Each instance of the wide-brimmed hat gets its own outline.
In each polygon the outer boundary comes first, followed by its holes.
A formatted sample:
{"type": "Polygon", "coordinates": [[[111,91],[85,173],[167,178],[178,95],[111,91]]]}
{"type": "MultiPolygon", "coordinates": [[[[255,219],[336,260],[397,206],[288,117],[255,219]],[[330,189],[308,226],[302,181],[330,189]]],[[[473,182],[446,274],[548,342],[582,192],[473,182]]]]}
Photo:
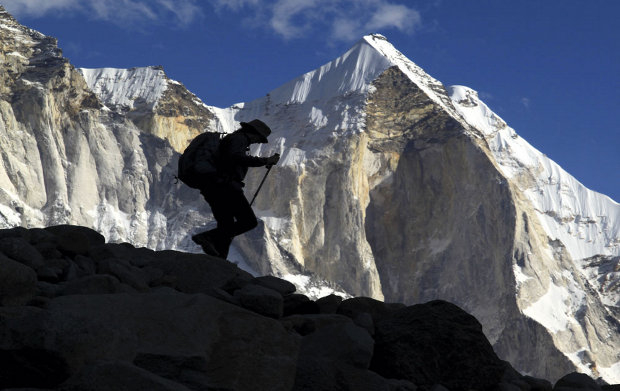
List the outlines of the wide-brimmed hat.
{"type": "Polygon", "coordinates": [[[245,129],[253,132],[261,137],[261,143],[268,143],[267,137],[271,134],[271,130],[265,123],[258,119],[255,119],[249,122],[240,122],[241,126],[245,129]]]}

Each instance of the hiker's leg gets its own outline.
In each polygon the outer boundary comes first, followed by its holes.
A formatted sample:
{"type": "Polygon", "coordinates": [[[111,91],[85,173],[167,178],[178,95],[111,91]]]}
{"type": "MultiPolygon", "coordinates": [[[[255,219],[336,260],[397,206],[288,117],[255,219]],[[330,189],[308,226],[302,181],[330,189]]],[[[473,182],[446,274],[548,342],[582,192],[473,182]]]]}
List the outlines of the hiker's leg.
{"type": "Polygon", "coordinates": [[[209,234],[214,238],[213,242],[216,249],[222,258],[226,259],[232,242],[234,237],[250,230],[257,226],[257,219],[242,191],[235,189],[226,189],[215,203],[216,207],[211,209],[218,224],[216,229],[209,231],[209,234]]]}
{"type": "Polygon", "coordinates": [[[209,231],[208,234],[212,239],[214,246],[222,258],[226,258],[228,254],[230,246],[234,237],[250,230],[256,227],[258,223],[257,219],[242,190],[229,187],[223,187],[211,190],[207,193],[203,191],[203,195],[211,207],[212,212],[217,223],[217,228],[209,231]]]}
{"type": "Polygon", "coordinates": [[[228,190],[224,189],[212,189],[207,193],[203,192],[203,195],[211,207],[212,213],[217,223],[217,228],[208,231],[204,233],[212,243],[222,258],[226,258],[233,235],[235,222],[234,207],[229,200],[228,190]]]}
{"type": "Polygon", "coordinates": [[[197,244],[200,245],[204,253],[213,256],[220,256],[219,252],[216,248],[214,242],[207,232],[205,232],[192,236],[192,241],[197,244]]]}
{"type": "Polygon", "coordinates": [[[219,238],[215,243],[215,247],[218,252],[220,257],[224,259],[227,259],[233,238],[231,237],[225,236],[223,235],[219,237],[219,238]]]}
{"type": "Polygon", "coordinates": [[[233,212],[235,219],[234,227],[232,233],[232,237],[237,236],[253,229],[258,225],[257,218],[243,192],[241,191],[234,190],[230,197],[234,200],[235,208],[233,212]]]}

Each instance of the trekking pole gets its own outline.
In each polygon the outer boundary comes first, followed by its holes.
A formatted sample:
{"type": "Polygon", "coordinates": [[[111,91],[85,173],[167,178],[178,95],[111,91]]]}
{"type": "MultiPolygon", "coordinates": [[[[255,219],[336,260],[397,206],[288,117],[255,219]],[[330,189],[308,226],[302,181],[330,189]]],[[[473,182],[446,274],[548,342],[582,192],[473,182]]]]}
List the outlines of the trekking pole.
{"type": "Polygon", "coordinates": [[[272,165],[268,165],[270,166],[267,166],[267,171],[264,176],[258,188],[255,193],[251,202],[250,201],[250,206],[252,205],[255,200],[265,181],[270,171],[273,166],[272,165]]]}

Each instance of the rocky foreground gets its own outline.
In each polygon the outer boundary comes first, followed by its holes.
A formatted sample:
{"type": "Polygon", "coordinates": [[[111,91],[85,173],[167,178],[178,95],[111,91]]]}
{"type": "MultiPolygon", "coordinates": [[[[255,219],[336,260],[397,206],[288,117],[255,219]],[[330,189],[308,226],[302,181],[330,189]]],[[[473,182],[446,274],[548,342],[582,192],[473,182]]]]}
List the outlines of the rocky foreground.
{"type": "Polygon", "coordinates": [[[600,389],[594,380],[582,374],[571,373],[552,386],[551,382],[522,375],[497,357],[475,318],[449,302],[437,301],[411,306],[385,303],[365,297],[345,299],[332,295],[315,301],[296,293],[293,284],[271,276],[255,278],[231,263],[204,255],[169,251],[158,252],[125,244],[106,243],[103,236],[85,227],[56,226],[43,229],[16,228],[0,231],[0,389],[109,390],[285,390],[501,390],[506,391],[600,389]]]}

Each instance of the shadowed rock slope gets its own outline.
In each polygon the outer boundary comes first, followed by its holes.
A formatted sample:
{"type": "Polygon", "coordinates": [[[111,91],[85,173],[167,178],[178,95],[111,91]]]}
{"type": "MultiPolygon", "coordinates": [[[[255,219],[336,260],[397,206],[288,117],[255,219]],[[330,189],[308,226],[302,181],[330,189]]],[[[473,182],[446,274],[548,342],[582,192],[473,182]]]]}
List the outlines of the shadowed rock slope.
{"type": "MultiPolygon", "coordinates": [[[[16,228],[0,231],[0,389],[121,390],[437,390],[439,385],[450,390],[552,390],[550,382],[521,375],[496,355],[475,318],[449,302],[437,301],[410,306],[360,297],[344,300],[334,294],[314,301],[296,292],[293,284],[272,276],[253,277],[232,263],[210,256],[172,251],[154,251],[125,244],[106,244],[102,235],[85,227],[63,225],[39,229],[16,228]]],[[[589,378],[577,377],[571,384],[584,384],[598,388],[589,378]]]]}

